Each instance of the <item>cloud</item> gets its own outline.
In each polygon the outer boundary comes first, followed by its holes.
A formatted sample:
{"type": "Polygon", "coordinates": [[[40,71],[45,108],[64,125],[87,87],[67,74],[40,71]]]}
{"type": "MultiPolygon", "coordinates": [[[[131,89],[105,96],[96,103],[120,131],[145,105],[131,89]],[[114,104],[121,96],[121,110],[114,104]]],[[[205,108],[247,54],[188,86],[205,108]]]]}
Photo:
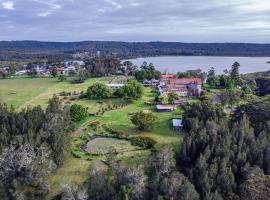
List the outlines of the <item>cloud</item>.
{"type": "MultiPolygon", "coordinates": [[[[97,1],[81,0],[12,0],[13,4],[12,9],[16,4],[16,9],[13,13],[6,10],[0,10],[0,23],[5,29],[1,30],[0,40],[17,40],[26,39],[60,41],[97,40],[145,41],[169,41],[192,42],[253,42],[270,43],[270,29],[269,25],[270,17],[270,3],[265,0],[207,0],[203,1],[199,0],[157,0],[153,1],[141,0],[99,0],[97,1]],[[13,29],[9,28],[12,24],[13,29]]],[[[0,1],[11,2],[6,0],[0,1]]]]}
{"type": "Polygon", "coordinates": [[[7,10],[14,10],[15,8],[14,7],[14,3],[11,1],[6,1],[2,3],[2,7],[7,10]]]}
{"type": "Polygon", "coordinates": [[[119,9],[121,9],[123,6],[115,1],[111,0],[103,0],[106,2],[110,4],[116,8],[119,9]]]}

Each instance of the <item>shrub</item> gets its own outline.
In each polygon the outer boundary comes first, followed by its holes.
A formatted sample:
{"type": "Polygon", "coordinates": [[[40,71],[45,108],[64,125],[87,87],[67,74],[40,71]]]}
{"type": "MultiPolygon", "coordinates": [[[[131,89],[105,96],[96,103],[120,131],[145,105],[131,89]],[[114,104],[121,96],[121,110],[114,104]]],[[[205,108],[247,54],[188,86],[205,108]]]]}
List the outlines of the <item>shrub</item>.
{"type": "Polygon", "coordinates": [[[126,85],[119,90],[117,96],[118,96],[125,99],[132,100],[140,99],[142,97],[144,90],[144,88],[142,84],[135,80],[130,80],[132,81],[128,81],[126,85]]]}
{"type": "Polygon", "coordinates": [[[156,143],[156,141],[151,138],[147,137],[140,136],[136,137],[131,138],[131,140],[130,140],[132,145],[139,146],[146,149],[151,148],[153,148],[156,143]]]}
{"type": "Polygon", "coordinates": [[[88,117],[88,113],[87,108],[84,108],[84,107],[80,105],[75,104],[71,106],[70,110],[70,114],[72,121],[76,122],[80,122],[81,121],[87,117],[88,117]]]}
{"type": "Polygon", "coordinates": [[[157,121],[159,119],[156,116],[151,113],[145,113],[141,111],[136,113],[131,117],[131,119],[132,123],[137,126],[140,130],[144,130],[152,128],[157,121]]]}
{"type": "Polygon", "coordinates": [[[109,98],[111,97],[111,93],[109,87],[106,86],[106,85],[98,83],[97,83],[93,85],[88,88],[87,93],[86,95],[88,99],[104,99],[109,98]]]}

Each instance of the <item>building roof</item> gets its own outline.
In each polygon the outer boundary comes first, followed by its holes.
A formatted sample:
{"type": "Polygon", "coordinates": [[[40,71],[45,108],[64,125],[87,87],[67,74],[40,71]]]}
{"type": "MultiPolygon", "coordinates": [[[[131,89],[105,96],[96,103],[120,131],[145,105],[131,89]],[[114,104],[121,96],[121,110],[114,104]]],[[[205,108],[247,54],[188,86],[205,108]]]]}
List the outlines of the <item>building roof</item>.
{"type": "Polygon", "coordinates": [[[172,74],[162,74],[161,77],[161,79],[171,79],[175,76],[172,74]]]}
{"type": "Polygon", "coordinates": [[[172,119],[173,128],[174,127],[182,127],[183,126],[182,121],[181,119],[172,119]]]}
{"type": "Polygon", "coordinates": [[[184,85],[192,84],[192,83],[200,85],[202,84],[202,80],[199,78],[180,78],[176,79],[173,79],[169,80],[169,84],[173,84],[184,85]]]}
{"type": "Polygon", "coordinates": [[[109,87],[123,87],[125,85],[123,84],[105,84],[109,87]]]}
{"type": "Polygon", "coordinates": [[[173,106],[166,106],[162,105],[158,105],[155,107],[159,110],[173,110],[174,109],[173,106]]]}

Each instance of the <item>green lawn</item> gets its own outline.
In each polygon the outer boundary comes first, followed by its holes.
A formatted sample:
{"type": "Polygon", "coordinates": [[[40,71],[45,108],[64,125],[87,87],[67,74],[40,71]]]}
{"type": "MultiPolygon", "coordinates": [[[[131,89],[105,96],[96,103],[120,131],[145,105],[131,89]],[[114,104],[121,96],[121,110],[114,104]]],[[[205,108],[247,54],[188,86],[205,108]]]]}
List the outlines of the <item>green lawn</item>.
{"type": "Polygon", "coordinates": [[[109,76],[104,78],[92,78],[88,80],[81,84],[71,84],[70,79],[65,82],[60,82],[55,78],[20,78],[4,79],[0,79],[0,99],[8,105],[13,105],[16,109],[20,109],[25,108],[28,106],[33,106],[40,105],[45,108],[49,99],[55,94],[57,94],[63,91],[70,92],[76,91],[77,92],[86,91],[89,86],[96,82],[108,83],[108,81],[112,79],[109,76]]]}

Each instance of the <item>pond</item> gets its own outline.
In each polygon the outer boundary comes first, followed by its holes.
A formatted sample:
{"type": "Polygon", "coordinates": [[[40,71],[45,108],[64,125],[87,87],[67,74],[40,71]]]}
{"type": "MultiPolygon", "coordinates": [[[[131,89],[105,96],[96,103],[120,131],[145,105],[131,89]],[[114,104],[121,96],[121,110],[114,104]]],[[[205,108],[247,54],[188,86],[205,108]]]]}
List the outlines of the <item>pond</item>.
{"type": "Polygon", "coordinates": [[[123,139],[122,139],[107,137],[93,136],[89,142],[84,146],[84,150],[90,153],[95,155],[100,154],[108,154],[112,149],[116,151],[118,153],[122,153],[127,152],[140,150],[141,149],[140,147],[131,145],[130,141],[123,139]]]}
{"type": "Polygon", "coordinates": [[[180,71],[199,69],[206,72],[212,67],[214,67],[219,75],[226,69],[230,69],[233,63],[237,61],[241,64],[240,71],[242,73],[250,73],[255,72],[266,71],[270,70],[270,57],[232,57],[210,56],[161,56],[159,57],[149,57],[133,59],[129,60],[139,67],[145,61],[149,63],[153,63],[156,68],[162,72],[176,73],[180,71]]]}

